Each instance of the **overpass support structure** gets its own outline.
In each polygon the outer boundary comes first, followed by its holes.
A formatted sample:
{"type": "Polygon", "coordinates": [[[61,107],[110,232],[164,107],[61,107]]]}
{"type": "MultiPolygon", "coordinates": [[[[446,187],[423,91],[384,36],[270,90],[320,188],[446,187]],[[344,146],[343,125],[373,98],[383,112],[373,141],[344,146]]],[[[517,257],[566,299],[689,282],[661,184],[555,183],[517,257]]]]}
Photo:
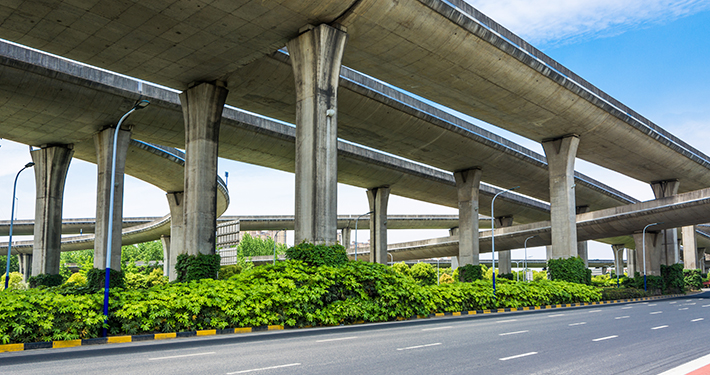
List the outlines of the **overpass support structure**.
{"type": "MultiPolygon", "coordinates": [[[[680,263],[680,255],[678,241],[678,233],[677,228],[663,230],[660,259],[661,264],[667,265],[671,265],[675,263],[680,263]]],[[[679,180],[667,180],[663,181],[655,181],[650,184],[656,199],[673,196],[678,194],[679,184],[679,180]]]]}
{"type": "Polygon", "coordinates": [[[627,268],[628,276],[630,277],[634,277],[635,273],[635,272],[639,272],[639,270],[637,264],[636,251],[637,250],[628,248],[626,249],[627,259],[627,268]]]}
{"type": "Polygon", "coordinates": [[[366,190],[370,209],[372,213],[370,217],[370,262],[374,263],[387,264],[388,260],[387,249],[387,208],[390,191],[390,187],[381,187],[366,190]]]}
{"type": "Polygon", "coordinates": [[[467,169],[469,170],[459,171],[454,173],[457,190],[459,214],[459,226],[457,232],[459,239],[459,252],[456,267],[470,264],[479,265],[479,256],[480,252],[479,241],[479,191],[481,176],[481,169],[467,169]]]}
{"type": "Polygon", "coordinates": [[[547,159],[549,171],[549,184],[550,194],[552,250],[549,258],[556,259],[577,256],[578,246],[576,228],[576,216],[574,170],[575,159],[580,137],[574,135],[570,135],[559,138],[548,140],[542,143],[547,159]]]}
{"type": "MultiPolygon", "coordinates": [[[[499,274],[508,274],[512,272],[512,267],[511,250],[505,250],[497,252],[499,257],[498,262],[499,274]]],[[[495,224],[496,228],[510,227],[513,223],[513,216],[507,216],[505,217],[495,217],[495,224]]]]}
{"type": "MultiPolygon", "coordinates": [[[[185,148],[184,205],[183,224],[184,235],[183,246],[191,254],[214,254],[216,242],[217,178],[217,172],[219,133],[222,114],[228,91],[226,87],[221,81],[195,83],[180,94],[180,101],[182,106],[185,129],[185,148]]],[[[175,238],[170,240],[175,243],[175,238]]]]}
{"type": "Polygon", "coordinates": [[[171,192],[166,194],[169,205],[171,217],[171,223],[170,236],[161,236],[161,242],[163,246],[164,258],[163,271],[165,276],[168,276],[170,281],[176,280],[175,265],[177,261],[177,256],[187,252],[184,244],[185,240],[184,225],[184,192],[171,192]]]}
{"type": "Polygon", "coordinates": [[[638,272],[643,275],[644,271],[644,256],[645,258],[645,269],[647,275],[661,276],[660,268],[661,260],[661,245],[663,234],[662,232],[652,232],[646,231],[645,236],[645,250],[643,246],[644,242],[644,237],[643,233],[633,233],[636,250],[636,264],[638,268],[638,272]]]}
{"type": "Polygon", "coordinates": [[[700,260],[701,254],[698,252],[696,239],[695,236],[695,226],[686,226],[682,228],[683,255],[683,259],[684,269],[697,269],[701,268],[700,260]]]}
{"type": "Polygon", "coordinates": [[[31,255],[23,260],[23,273],[27,274],[29,264],[32,264],[31,275],[48,274],[58,274],[60,265],[63,199],[64,187],[68,170],[73,154],[72,146],[62,146],[58,145],[44,147],[30,152],[34,164],[36,192],[34,238],[33,250],[31,255]]]}
{"type": "Polygon", "coordinates": [[[623,244],[615,244],[611,246],[614,254],[615,273],[620,276],[623,275],[624,264],[623,260],[624,246],[623,244]]]}
{"type": "MultiPolygon", "coordinates": [[[[580,241],[577,245],[577,256],[581,258],[584,262],[585,268],[588,268],[588,241],[580,241]]],[[[576,206],[576,214],[588,213],[590,209],[589,206],[576,206]]]]}
{"type": "Polygon", "coordinates": [[[318,244],[335,244],[337,239],[337,96],[342,58],[347,38],[346,29],[322,24],[318,26],[305,26],[300,35],[287,43],[295,79],[296,101],[295,210],[295,244],[305,240],[318,244]]]}
{"type": "Polygon", "coordinates": [[[113,141],[116,129],[108,128],[94,135],[94,141],[97,157],[97,166],[98,172],[96,218],[94,256],[94,268],[106,269],[108,244],[110,240],[112,250],[110,262],[110,268],[114,270],[121,270],[122,218],[124,183],[124,175],[127,152],[131,136],[131,130],[127,130],[123,126],[119,131],[115,155],[115,177],[114,186],[111,186],[111,174],[113,147],[113,141]],[[108,239],[109,203],[112,188],[114,192],[112,238],[108,239]]]}

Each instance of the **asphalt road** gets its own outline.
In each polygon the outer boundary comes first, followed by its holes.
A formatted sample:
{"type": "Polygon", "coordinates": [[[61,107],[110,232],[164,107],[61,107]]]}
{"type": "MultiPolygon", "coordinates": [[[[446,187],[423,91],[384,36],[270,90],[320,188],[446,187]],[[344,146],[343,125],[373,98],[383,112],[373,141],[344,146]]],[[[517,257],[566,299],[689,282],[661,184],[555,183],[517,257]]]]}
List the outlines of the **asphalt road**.
{"type": "Polygon", "coordinates": [[[266,332],[244,335],[231,335],[61,349],[50,349],[0,354],[0,374],[234,374],[251,373],[266,374],[435,374],[439,373],[514,374],[657,374],[710,353],[710,291],[702,294],[667,300],[613,305],[426,320],[342,327],[266,332]]]}

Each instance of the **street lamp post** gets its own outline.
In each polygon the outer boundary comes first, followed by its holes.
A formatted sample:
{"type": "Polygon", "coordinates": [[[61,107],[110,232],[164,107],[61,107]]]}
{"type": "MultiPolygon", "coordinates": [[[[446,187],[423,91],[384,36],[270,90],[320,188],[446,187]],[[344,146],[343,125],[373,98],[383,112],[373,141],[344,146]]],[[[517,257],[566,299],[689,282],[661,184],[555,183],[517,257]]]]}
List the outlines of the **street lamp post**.
{"type": "MultiPolygon", "coordinates": [[[[116,156],[117,141],[121,126],[127,117],[135,111],[144,108],[151,103],[147,100],[141,100],[121,117],[117,124],[114,135],[110,174],[111,178],[109,188],[109,208],[108,217],[107,240],[106,266],[105,273],[105,287],[103,313],[105,317],[104,323],[106,324],[108,319],[110,281],[112,243],[113,229],[114,190],[115,180],[116,156]]],[[[107,328],[103,327],[103,337],[107,337],[107,328]]]]}
{"type": "Polygon", "coordinates": [[[12,246],[13,224],[13,215],[15,208],[16,189],[17,181],[19,176],[22,171],[35,165],[35,162],[29,162],[18,172],[15,178],[13,188],[13,192],[11,213],[11,217],[9,234],[7,255],[6,270],[5,286],[5,290],[7,290],[9,285],[9,279],[11,250],[12,246]]]}
{"type": "Polygon", "coordinates": [[[496,290],[495,271],[495,244],[494,240],[495,240],[494,232],[495,226],[494,221],[495,223],[494,205],[495,199],[500,195],[506,192],[514,190],[521,186],[517,186],[512,188],[499,192],[494,196],[491,202],[491,224],[492,228],[491,232],[492,248],[492,269],[493,291],[494,299],[495,297],[496,290]]]}
{"type": "Polygon", "coordinates": [[[645,241],[645,232],[648,227],[653,226],[660,224],[662,224],[662,222],[656,222],[658,223],[654,223],[646,225],[643,229],[642,234],[642,245],[644,269],[644,290],[647,291],[647,284],[646,265],[646,257],[645,252],[646,254],[645,241]]]}
{"type": "Polygon", "coordinates": [[[525,281],[528,282],[529,282],[528,277],[527,279],[528,265],[527,259],[528,261],[527,250],[527,241],[532,238],[536,236],[534,235],[526,238],[524,242],[525,256],[524,262],[525,272],[525,281]]]}
{"type": "Polygon", "coordinates": [[[370,214],[374,212],[375,211],[370,211],[361,215],[356,218],[356,222],[355,241],[356,245],[355,252],[355,259],[357,262],[358,243],[357,237],[358,231],[358,222],[359,218],[370,214]]]}

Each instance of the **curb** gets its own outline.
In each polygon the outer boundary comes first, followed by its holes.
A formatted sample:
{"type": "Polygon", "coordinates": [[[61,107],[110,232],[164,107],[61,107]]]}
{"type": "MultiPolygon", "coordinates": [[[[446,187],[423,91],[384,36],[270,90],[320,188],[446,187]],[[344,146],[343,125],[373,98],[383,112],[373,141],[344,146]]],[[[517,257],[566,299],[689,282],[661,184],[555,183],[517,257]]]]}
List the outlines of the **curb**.
{"type": "MultiPolygon", "coordinates": [[[[166,333],[162,333],[116,336],[97,338],[40,342],[9,344],[0,345],[0,353],[43,349],[68,348],[72,347],[134,342],[204,336],[231,334],[238,334],[289,329],[299,329],[295,327],[286,327],[282,325],[266,325],[265,326],[219,329],[202,330],[166,333]]],[[[397,318],[397,320],[415,320],[472,315],[479,315],[552,309],[614,304],[654,300],[688,296],[693,294],[676,294],[674,295],[667,295],[628,299],[602,301],[598,302],[563,304],[525,307],[517,308],[505,308],[439,313],[413,316],[408,319],[404,318],[397,318]]],[[[360,320],[352,325],[368,324],[360,320]]]]}

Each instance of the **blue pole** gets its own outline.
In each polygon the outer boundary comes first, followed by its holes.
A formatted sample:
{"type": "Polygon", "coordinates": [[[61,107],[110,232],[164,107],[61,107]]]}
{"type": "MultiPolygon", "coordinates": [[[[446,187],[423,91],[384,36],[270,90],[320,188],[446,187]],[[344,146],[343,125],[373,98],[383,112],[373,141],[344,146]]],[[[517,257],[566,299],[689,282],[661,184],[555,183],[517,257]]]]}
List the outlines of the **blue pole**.
{"type": "Polygon", "coordinates": [[[12,202],[11,213],[10,229],[9,233],[8,246],[6,267],[5,290],[7,290],[9,286],[9,277],[11,258],[12,237],[13,233],[13,216],[15,205],[16,186],[18,178],[21,172],[26,169],[35,165],[31,162],[25,165],[17,174],[14,181],[12,202]]]}

